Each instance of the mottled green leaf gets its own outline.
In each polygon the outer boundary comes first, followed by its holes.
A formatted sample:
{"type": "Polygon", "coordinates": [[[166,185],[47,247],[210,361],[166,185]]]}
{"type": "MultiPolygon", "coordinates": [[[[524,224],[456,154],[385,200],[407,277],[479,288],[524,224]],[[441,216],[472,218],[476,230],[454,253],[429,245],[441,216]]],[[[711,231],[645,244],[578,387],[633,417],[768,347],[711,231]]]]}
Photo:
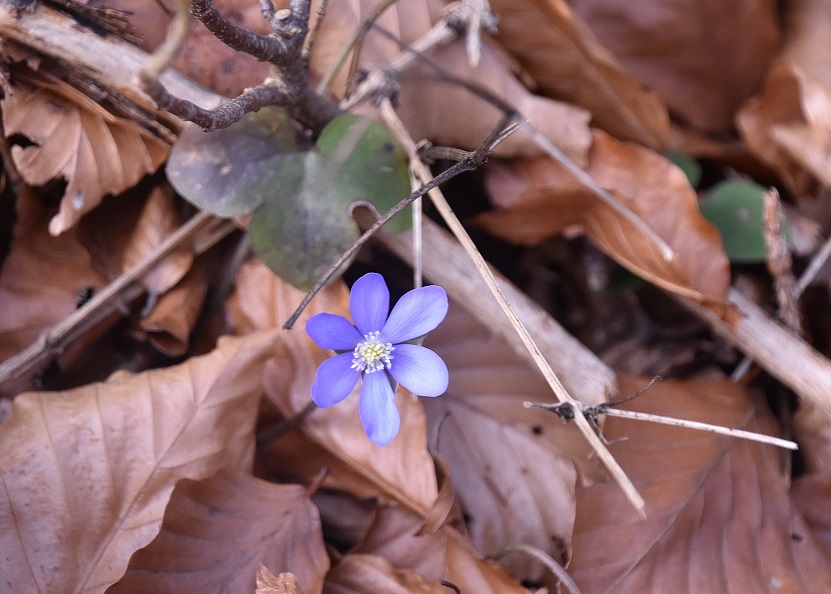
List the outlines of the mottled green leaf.
{"type": "Polygon", "coordinates": [[[264,107],[259,112],[248,114],[230,127],[206,133],[195,126],[186,127],[173,148],[167,166],[167,176],[176,191],[197,207],[221,217],[233,217],[250,212],[263,203],[271,189],[266,179],[279,165],[285,154],[296,151],[293,129],[284,111],[275,107],[264,107]]]}
{"type": "MultiPolygon", "coordinates": [[[[767,189],[755,183],[738,180],[729,180],[717,184],[700,204],[700,209],[703,215],[718,228],[721,234],[725,251],[731,262],[747,263],[760,262],[765,260],[767,250],[764,238],[764,193],[767,189]]],[[[790,226],[784,214],[781,223],[784,234],[788,244],[792,243],[790,226]]]]}
{"type": "MultiPolygon", "coordinates": [[[[282,278],[301,289],[307,289],[359,238],[359,230],[350,213],[356,205],[370,204],[381,213],[385,213],[394,205],[409,194],[410,188],[406,157],[389,133],[376,122],[360,116],[346,115],[334,120],[322,133],[315,150],[285,158],[264,184],[271,188],[272,194],[253,214],[249,226],[252,245],[260,258],[282,278]]],[[[403,212],[387,225],[392,232],[408,228],[409,220],[403,212]]]]}

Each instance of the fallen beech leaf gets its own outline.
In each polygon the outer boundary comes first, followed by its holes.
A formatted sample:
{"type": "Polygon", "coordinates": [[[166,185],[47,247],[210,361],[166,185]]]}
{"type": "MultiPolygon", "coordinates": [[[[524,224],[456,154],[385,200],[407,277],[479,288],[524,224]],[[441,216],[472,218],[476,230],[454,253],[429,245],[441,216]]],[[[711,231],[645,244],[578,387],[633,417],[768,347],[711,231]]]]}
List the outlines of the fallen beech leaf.
{"type": "Polygon", "coordinates": [[[404,569],[396,569],[391,563],[379,556],[360,554],[352,554],[343,559],[326,577],[326,594],[377,594],[382,592],[386,594],[446,594],[450,591],[447,587],[429,580],[415,571],[404,569]]]}
{"type": "Polygon", "coordinates": [[[23,592],[101,592],[122,577],[133,552],[151,542],[158,532],[166,506],[176,483],[183,478],[202,479],[224,468],[245,468],[253,458],[253,427],[262,390],[262,370],[265,359],[274,352],[275,333],[260,333],[248,337],[222,339],[214,352],[173,367],[138,374],[116,373],[106,382],[57,393],[28,393],[16,397],[12,417],[0,426],[0,445],[5,453],[0,460],[0,476],[6,488],[0,494],[0,524],[9,528],[0,532],[0,573],[9,590],[23,592]]]}
{"type": "Polygon", "coordinates": [[[496,236],[521,244],[533,245],[573,225],[579,225],[605,253],[633,272],[659,286],[706,304],[723,314],[725,296],[729,286],[729,266],[718,231],[699,213],[696,196],[682,171],[665,158],[645,148],[616,141],[596,130],[587,170],[597,183],[615,196],[673,249],[672,260],[665,260],[655,240],[617,210],[610,207],[556,162],[545,158],[522,161],[510,165],[494,164],[488,168],[486,184],[491,200],[503,210],[479,215],[477,222],[496,236]]]}
{"type": "MultiPolygon", "coordinates": [[[[357,410],[359,385],[352,394],[344,401],[330,408],[316,410],[303,421],[299,431],[318,448],[307,445],[288,447],[288,436],[282,436],[271,449],[282,468],[292,468],[303,472],[302,476],[313,476],[319,469],[309,460],[321,455],[332,471],[323,484],[332,488],[354,489],[359,497],[380,497],[386,501],[392,501],[425,516],[437,498],[438,491],[433,462],[427,450],[423,405],[400,387],[396,394],[401,417],[401,431],[388,446],[380,447],[369,441],[360,423],[357,410]]],[[[307,319],[316,313],[325,312],[348,316],[348,292],[342,283],[333,283],[316,296],[293,329],[281,333],[286,356],[274,359],[268,366],[265,383],[266,395],[284,417],[291,418],[311,403],[310,390],[318,365],[332,354],[315,345],[303,329],[307,319]]],[[[236,292],[229,306],[232,322],[237,332],[246,333],[256,329],[280,328],[305,295],[280,279],[259,261],[244,264],[237,277],[236,292]]]]}
{"type": "MultiPolygon", "coordinates": [[[[184,480],[177,484],[166,510],[159,535],[148,546],[134,553],[124,577],[107,591],[113,594],[124,592],[178,593],[187,591],[250,594],[255,584],[255,570],[264,563],[271,567],[292,572],[295,583],[303,586],[302,593],[320,594],[329,562],[323,541],[318,513],[303,486],[273,484],[242,473],[224,472],[202,481],[184,480]]],[[[287,589],[278,590],[275,583],[273,592],[293,592],[287,589]]]]}
{"type": "Polygon", "coordinates": [[[659,95],[675,115],[696,128],[713,133],[728,133],[732,131],[734,115],[742,103],[760,89],[766,69],[779,46],[779,27],[776,3],[769,0],[695,0],[660,3],[641,1],[620,2],[616,0],[572,0],[571,7],[585,22],[628,72],[659,95]],[[741,23],[741,33],[737,32],[736,23],[741,23]]]}
{"type": "MultiPolygon", "coordinates": [[[[531,94],[517,79],[506,56],[495,47],[489,39],[483,39],[480,64],[475,68],[470,67],[462,39],[431,52],[429,57],[458,78],[485,88],[523,114],[548,138],[576,162],[583,163],[590,143],[590,134],[587,126],[590,115],[583,109],[531,94]]],[[[477,147],[497,123],[502,115],[500,111],[460,86],[442,80],[431,67],[417,64],[402,76],[398,97],[400,105],[399,114],[412,136],[417,139],[426,138],[436,143],[470,149],[477,147]]],[[[364,20],[369,19],[379,4],[375,0],[351,0],[347,2],[330,3],[312,56],[312,71],[319,75],[326,73],[345,45],[364,20]]],[[[377,20],[378,24],[411,44],[425,34],[440,17],[443,4],[437,0],[416,0],[392,4],[377,20]]],[[[369,32],[361,47],[359,63],[362,67],[384,66],[401,51],[398,45],[374,32],[369,32]]],[[[495,147],[494,154],[503,157],[540,155],[541,151],[523,131],[519,131],[495,147]]],[[[343,68],[333,86],[335,93],[342,95],[346,87],[348,68],[343,68]]]]}
{"type": "Polygon", "coordinates": [[[49,230],[52,235],[59,235],[77,223],[83,215],[97,206],[106,194],[118,194],[133,186],[146,174],[155,171],[167,156],[168,145],[130,121],[112,115],[82,93],[60,80],[38,75],[29,74],[24,77],[17,77],[14,94],[0,101],[6,137],[21,133],[35,143],[29,147],[12,146],[12,155],[21,175],[28,184],[38,186],[62,176],[68,183],[58,213],[50,223],[49,230]]]}
{"type": "Polygon", "coordinates": [[[617,61],[594,37],[572,12],[564,0],[493,0],[489,3],[499,17],[499,28],[496,39],[511,55],[515,56],[537,84],[542,94],[590,110],[593,123],[621,140],[629,140],[657,149],[662,149],[668,140],[669,120],[666,108],[661,100],[623,70],[617,61]]]}
{"type": "MultiPolygon", "coordinates": [[[[178,209],[176,198],[171,188],[165,184],[156,187],[150,194],[134,226],[126,235],[126,243],[122,258],[121,266],[122,272],[130,269],[151,253],[181,226],[182,222],[178,209]]],[[[185,275],[192,265],[194,256],[190,246],[184,245],[175,250],[160,263],[142,277],[142,281],[151,295],[161,295],[178,283],[185,275]]]]}
{"type": "MultiPolygon", "coordinates": [[[[444,323],[429,335],[425,343],[446,361],[450,374],[450,385],[445,396],[424,402],[431,434],[437,433],[438,450],[447,460],[472,541],[482,553],[491,553],[513,543],[524,543],[537,546],[564,564],[568,563],[575,508],[574,491],[577,478],[575,463],[583,468],[585,474],[596,473],[594,463],[589,461],[590,450],[575,426],[566,426],[557,415],[536,409],[523,408],[524,401],[553,402],[553,395],[539,372],[529,367],[502,342],[477,323],[460,307],[452,305],[444,323]]],[[[502,564],[519,578],[537,581],[544,575],[541,565],[524,556],[511,555],[502,564]]]]}
{"type": "Polygon", "coordinates": [[[141,329],[147,336],[152,345],[161,352],[173,357],[183,356],[187,351],[190,343],[190,336],[202,312],[210,280],[209,268],[212,264],[208,254],[200,258],[182,280],[158,299],[150,312],[138,322],[141,329]]]}
{"type": "MultiPolygon", "coordinates": [[[[653,592],[775,592],[808,593],[831,591],[831,553],[818,539],[787,495],[787,479],[780,465],[780,450],[772,446],[688,429],[608,417],[603,430],[612,452],[646,500],[647,519],[640,519],[614,484],[608,482],[578,489],[573,558],[569,571],[584,593],[653,592]]],[[[622,408],[774,434],[776,428],[770,417],[741,387],[727,381],[665,381],[657,384],[622,408]]],[[[622,393],[633,393],[648,380],[625,375],[619,379],[622,393]]]]}
{"type": "Polygon", "coordinates": [[[17,199],[17,220],[9,254],[0,271],[0,334],[0,362],[5,360],[27,347],[44,331],[71,313],[76,309],[79,295],[83,295],[88,288],[100,289],[106,281],[93,269],[89,252],[79,241],[78,235],[74,230],[59,237],[50,236],[47,229],[48,221],[55,210],[46,208],[30,188],[24,187],[17,199]]]}
{"type": "Polygon", "coordinates": [[[297,581],[296,577],[290,573],[281,573],[276,577],[260,562],[257,572],[256,580],[257,584],[256,594],[304,594],[297,581]]]}
{"type": "Polygon", "coordinates": [[[825,187],[831,187],[830,159],[831,147],[831,58],[825,47],[831,27],[831,12],[828,0],[800,0],[786,4],[784,18],[785,26],[784,41],[779,58],[770,69],[763,91],[744,105],[737,118],[737,126],[745,142],[752,152],[775,171],[797,198],[814,193],[817,183],[825,187]]]}
{"type": "Polygon", "coordinates": [[[451,527],[445,526],[435,533],[426,535],[421,533],[422,522],[419,517],[398,508],[383,506],[378,511],[375,521],[359,546],[354,550],[352,554],[370,554],[383,557],[398,569],[412,569],[435,583],[444,580],[457,586],[460,592],[482,594],[528,594],[528,591],[495,562],[483,560],[466,538],[451,527]]]}

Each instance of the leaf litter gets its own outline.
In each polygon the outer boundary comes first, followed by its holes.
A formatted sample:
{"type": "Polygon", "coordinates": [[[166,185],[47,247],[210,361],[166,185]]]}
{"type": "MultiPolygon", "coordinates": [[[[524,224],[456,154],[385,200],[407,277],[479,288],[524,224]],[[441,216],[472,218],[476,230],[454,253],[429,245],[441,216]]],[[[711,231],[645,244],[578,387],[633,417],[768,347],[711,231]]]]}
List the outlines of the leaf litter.
{"type": "MultiPolygon", "coordinates": [[[[448,318],[424,343],[447,361],[450,381],[446,395],[421,401],[400,387],[395,394],[402,429],[387,447],[368,441],[357,416],[358,390],[335,407],[306,413],[317,368],[328,355],[302,331],[306,319],[320,312],[348,315],[349,285],[336,280],[315,298],[294,331],[280,329],[304,295],[253,258],[232,267],[235,240],[197,257],[188,241],[141,280],[148,300],[119,303],[126,320],[99,321],[63,351],[57,366],[36,366],[3,386],[11,416],[0,424],[3,526],[2,578],[7,591],[179,591],[184,588],[230,592],[552,592],[563,589],[541,563],[515,553],[495,562],[483,557],[516,543],[536,546],[573,575],[582,592],[697,591],[815,592],[831,589],[827,455],[829,420],[821,408],[780,394],[761,359],[751,381],[728,381],[737,353],[653,286],[676,293],[734,321],[743,315],[726,304],[731,286],[753,287],[763,306],[771,294],[767,272],[728,260],[717,230],[700,215],[699,202],[715,184],[738,177],[778,187],[794,216],[828,229],[828,68],[822,42],[831,28],[826,1],[741,3],[752,28],[737,37],[730,4],[677,3],[663,12],[640,1],[492,1],[501,21],[496,35],[483,37],[479,65],[472,67],[462,39],[429,53],[444,74],[423,63],[399,77],[398,110],[413,138],[474,149],[502,114],[456,82],[480,85],[521,113],[641,222],[612,209],[525,135],[516,134],[500,145],[484,170],[445,187],[455,207],[476,230],[482,252],[574,334],[604,348],[607,361],[649,361],[667,344],[685,356],[663,358],[670,377],[622,407],[777,435],[791,431],[803,449],[795,464],[774,448],[680,428],[610,419],[599,426],[613,454],[646,499],[646,519],[640,518],[598,466],[581,436],[557,416],[522,407],[524,401],[553,401],[542,378],[489,327],[452,302],[448,318]],[[99,382],[71,373],[60,361],[122,349],[132,352],[133,372],[100,355],[99,382]],[[697,146],[702,174],[694,188],[663,151],[697,146]],[[119,335],[148,337],[157,357],[145,358],[119,335]],[[700,32],[705,18],[714,23],[715,44],[700,32]],[[642,279],[615,285],[624,269],[642,279]]],[[[65,82],[44,58],[13,69],[14,94],[2,100],[3,120],[12,158],[27,186],[13,191],[16,218],[2,223],[13,235],[0,270],[0,359],[10,358],[159,246],[191,213],[153,174],[167,159],[167,143],[65,82]]],[[[266,76],[199,26],[174,66],[221,94],[238,93],[266,76]]],[[[331,2],[311,56],[312,74],[322,76],[376,3],[331,2]]],[[[407,43],[416,43],[443,14],[440,2],[405,0],[386,9],[377,22],[407,43]]],[[[827,285],[822,274],[802,302],[806,340],[827,358],[827,285]]],[[[376,245],[360,254],[345,277],[351,282],[367,271],[383,272],[399,295],[412,288],[404,268],[376,245]]],[[[381,67],[403,50],[387,37],[370,30],[356,52],[361,68],[381,67]]],[[[131,23],[152,49],[170,12],[126,1],[116,7],[136,10],[131,23]]],[[[233,22],[267,33],[259,2],[216,2],[233,22]]],[[[650,378],[618,375],[620,394],[636,393],[650,378]]],[[[348,66],[333,80],[334,95],[348,94],[348,66]]]]}

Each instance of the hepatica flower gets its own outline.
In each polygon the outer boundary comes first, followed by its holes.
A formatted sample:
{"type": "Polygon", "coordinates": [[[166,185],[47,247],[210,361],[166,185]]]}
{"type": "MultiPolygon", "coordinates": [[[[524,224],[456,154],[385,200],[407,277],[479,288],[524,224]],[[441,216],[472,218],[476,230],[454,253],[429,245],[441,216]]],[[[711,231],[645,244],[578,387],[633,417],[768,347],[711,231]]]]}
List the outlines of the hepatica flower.
{"type": "Polygon", "coordinates": [[[343,316],[326,313],[316,314],[306,322],[306,331],[318,346],[339,352],[335,356],[323,362],[318,369],[311,391],[314,402],[323,409],[338,403],[351,392],[359,378],[363,378],[360,392],[359,415],[370,440],[379,445],[386,445],[397,435],[400,425],[400,416],[396,406],[392,378],[416,395],[434,397],[445,393],[448,383],[448,370],[440,357],[431,350],[410,342],[434,329],[446,316],[448,305],[446,293],[440,286],[429,286],[408,291],[389,311],[389,292],[383,277],[376,273],[369,273],[358,279],[352,287],[350,305],[354,325],[343,316]]]}

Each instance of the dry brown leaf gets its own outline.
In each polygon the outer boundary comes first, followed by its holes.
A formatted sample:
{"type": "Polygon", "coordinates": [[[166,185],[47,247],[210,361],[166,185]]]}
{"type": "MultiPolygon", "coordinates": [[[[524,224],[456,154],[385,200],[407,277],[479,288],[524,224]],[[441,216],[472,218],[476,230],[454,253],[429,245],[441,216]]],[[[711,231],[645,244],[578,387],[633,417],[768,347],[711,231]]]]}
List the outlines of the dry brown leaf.
{"type": "Polygon", "coordinates": [[[148,314],[139,321],[140,329],[147,333],[148,339],[155,348],[172,357],[177,357],[186,353],[190,344],[190,336],[198,320],[204,304],[210,278],[208,269],[212,264],[207,253],[201,257],[178,284],[161,296],[148,314]]]}
{"type": "Polygon", "coordinates": [[[382,557],[364,554],[352,554],[343,559],[326,577],[326,594],[446,594],[450,591],[447,587],[429,580],[415,571],[404,569],[397,569],[382,557]]]}
{"type": "Polygon", "coordinates": [[[8,592],[101,592],[122,577],[133,552],[149,543],[158,533],[166,506],[176,483],[183,478],[202,479],[224,468],[245,469],[253,457],[253,427],[262,390],[263,361],[274,352],[275,333],[260,333],[248,337],[222,339],[214,352],[174,367],[137,374],[118,372],[107,381],[64,392],[22,394],[15,400],[12,417],[0,426],[0,474],[5,488],[0,495],[0,524],[8,528],[0,533],[0,572],[8,592]]]}
{"type": "Polygon", "coordinates": [[[5,360],[27,347],[44,331],[74,311],[79,297],[89,288],[100,289],[106,282],[93,268],[89,253],[79,241],[78,235],[74,230],[59,237],[50,237],[47,227],[49,218],[54,215],[54,209],[46,208],[32,190],[24,187],[17,199],[17,220],[10,252],[0,272],[0,362],[5,360]]]}
{"type": "Polygon", "coordinates": [[[487,172],[487,187],[493,203],[503,210],[480,215],[478,222],[496,236],[521,244],[533,245],[574,225],[579,225],[605,253],[633,272],[657,285],[706,304],[721,312],[729,285],[729,263],[723,250],[719,233],[699,212],[696,195],[682,171],[662,156],[642,147],[616,141],[596,130],[587,171],[598,184],[612,193],[673,249],[674,257],[667,261],[653,239],[616,210],[612,209],[559,164],[547,158],[522,161],[509,165],[492,163],[487,172]]]}
{"type": "MultiPolygon", "coordinates": [[[[575,509],[574,490],[577,479],[576,462],[587,473],[597,472],[594,463],[589,461],[590,450],[575,427],[566,425],[554,414],[522,407],[525,401],[552,402],[554,396],[539,372],[526,364],[501,341],[477,323],[460,307],[452,305],[446,321],[429,335],[424,343],[444,358],[450,372],[450,384],[446,395],[424,402],[431,434],[436,434],[437,449],[448,461],[456,492],[465,514],[465,522],[472,541],[482,553],[491,553],[513,543],[524,543],[537,546],[564,564],[568,562],[575,509]]],[[[503,564],[518,578],[538,581],[543,575],[542,566],[523,556],[515,555],[506,558],[503,564]]]]}
{"type": "MultiPolygon", "coordinates": [[[[181,226],[182,220],[178,210],[175,196],[171,187],[167,183],[154,188],[150,193],[136,221],[122,237],[125,246],[121,258],[121,272],[127,271],[153,252],[172,234],[181,226]]],[[[185,245],[175,250],[160,263],[142,277],[142,281],[151,295],[159,295],[170,289],[182,279],[191,267],[194,257],[190,246],[185,245]]]]}
{"type": "Polygon", "coordinates": [[[483,560],[466,538],[453,528],[446,526],[434,534],[421,534],[422,521],[419,517],[398,508],[380,507],[375,521],[362,542],[352,553],[357,554],[369,554],[383,557],[397,569],[408,569],[416,571],[431,581],[445,580],[457,586],[460,592],[482,594],[528,594],[527,590],[496,563],[483,560]]]}
{"type": "MultiPolygon", "coordinates": [[[[517,79],[507,58],[485,38],[483,42],[481,61],[475,69],[469,65],[462,40],[436,50],[429,57],[457,77],[485,88],[513,106],[534,124],[538,129],[576,162],[583,163],[591,140],[587,124],[590,116],[585,110],[531,94],[517,79]]],[[[400,104],[399,115],[415,139],[425,138],[440,144],[470,149],[479,145],[500,119],[502,112],[457,85],[441,80],[429,66],[419,65],[402,76],[398,97],[400,104]]],[[[378,5],[377,0],[352,0],[348,2],[329,3],[312,59],[312,70],[319,75],[324,74],[353,33],[378,5]]],[[[389,7],[376,22],[408,43],[412,43],[427,32],[440,17],[442,5],[438,0],[416,0],[396,3],[389,7]]],[[[360,59],[361,66],[381,66],[400,53],[399,46],[371,31],[363,44],[360,59]]],[[[505,157],[538,155],[542,151],[520,130],[497,146],[494,154],[505,157]]],[[[342,95],[346,85],[346,69],[337,80],[335,91],[342,95]]]]}
{"type": "Polygon", "coordinates": [[[15,163],[25,181],[30,185],[39,186],[58,178],[66,179],[67,185],[58,213],[49,223],[50,234],[58,235],[75,225],[83,215],[96,207],[106,194],[118,194],[135,185],[143,176],[156,170],[168,155],[168,145],[130,121],[111,115],[96,103],[64,82],[41,75],[17,76],[14,94],[0,101],[6,137],[21,134],[35,143],[28,147],[12,146],[12,153],[15,163]]]}
{"type": "MultiPolygon", "coordinates": [[[[306,476],[314,475],[319,469],[309,461],[316,457],[332,470],[324,484],[333,488],[354,489],[359,497],[379,496],[425,516],[436,501],[438,490],[433,462],[427,450],[424,412],[421,404],[399,386],[397,401],[401,416],[401,428],[397,437],[386,447],[377,446],[369,441],[360,423],[357,410],[358,386],[342,403],[327,409],[315,410],[302,424],[300,432],[318,448],[304,441],[302,446],[287,447],[289,440],[284,436],[274,444],[276,460],[282,468],[295,468],[306,476]]],[[[323,311],[348,316],[348,292],[343,282],[335,282],[315,297],[292,331],[282,331],[284,355],[269,363],[265,385],[267,397],[286,418],[297,414],[311,401],[310,392],[317,366],[333,353],[317,347],[304,331],[305,321],[312,315],[323,311]]],[[[278,278],[260,261],[245,263],[238,274],[235,295],[230,305],[231,317],[237,332],[246,333],[256,329],[280,328],[305,295],[278,278]]]]}
{"type": "MultiPolygon", "coordinates": [[[[831,591],[831,555],[787,496],[788,479],[781,466],[781,451],[773,446],[688,429],[608,417],[603,431],[614,455],[646,500],[647,520],[640,519],[614,484],[606,483],[578,489],[573,558],[569,571],[585,594],[631,592],[707,592],[711,593],[766,592],[813,593],[831,591]]],[[[659,383],[623,408],[775,434],[777,430],[769,414],[741,388],[727,381],[670,381],[659,383]]],[[[620,378],[621,392],[633,393],[647,382],[645,378],[626,376],[620,378]]]]}
{"type": "Polygon", "coordinates": [[[491,0],[490,5],[499,16],[499,29],[496,39],[510,54],[516,57],[537,84],[542,94],[589,110],[592,115],[592,122],[619,139],[633,141],[657,149],[663,148],[668,140],[669,120],[666,108],[661,100],[624,71],[615,59],[573,14],[564,0],[491,0]]]}
{"type": "Polygon", "coordinates": [[[785,39],[780,56],[769,72],[763,91],[744,106],[737,118],[737,125],[749,149],[776,172],[796,197],[813,194],[817,183],[831,188],[831,156],[831,58],[827,49],[827,42],[831,29],[831,3],[827,0],[798,0],[787,4],[785,12],[785,39]]]}
{"type": "MultiPolygon", "coordinates": [[[[107,591],[113,594],[143,592],[179,594],[188,591],[204,593],[249,594],[255,587],[255,570],[264,563],[268,566],[291,572],[306,594],[320,594],[329,563],[322,536],[319,515],[303,486],[270,483],[249,475],[226,471],[204,481],[184,480],[177,484],[166,510],[159,535],[148,546],[134,553],[124,577],[107,591]]],[[[292,591],[274,586],[272,593],[292,591]]]]}
{"type": "Polygon", "coordinates": [[[734,114],[745,101],[760,89],[766,70],[778,49],[779,27],[776,3],[769,0],[694,0],[669,2],[602,0],[571,0],[571,7],[615,56],[626,70],[662,98],[673,113],[685,122],[701,130],[713,133],[727,133],[732,130],[734,114]]]}
{"type": "Polygon", "coordinates": [[[257,572],[256,580],[257,586],[256,594],[305,594],[297,582],[296,577],[290,573],[281,573],[276,577],[260,562],[257,572]]]}

